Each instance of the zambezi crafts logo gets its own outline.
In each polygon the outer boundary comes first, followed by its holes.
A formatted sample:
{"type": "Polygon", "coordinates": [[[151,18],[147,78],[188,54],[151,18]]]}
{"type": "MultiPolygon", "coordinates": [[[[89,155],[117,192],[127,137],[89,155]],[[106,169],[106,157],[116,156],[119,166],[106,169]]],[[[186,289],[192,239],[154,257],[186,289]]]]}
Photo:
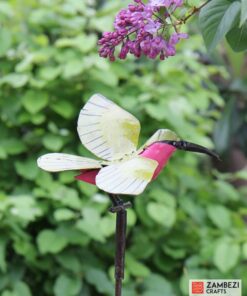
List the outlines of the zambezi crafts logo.
{"type": "Polygon", "coordinates": [[[215,295],[220,296],[218,295],[231,296],[240,296],[242,295],[241,290],[241,280],[225,280],[221,279],[221,280],[214,279],[212,280],[190,280],[189,287],[190,296],[206,296],[210,295],[211,296],[215,295]]]}
{"type": "Polygon", "coordinates": [[[204,282],[199,281],[195,281],[193,282],[192,283],[192,292],[193,296],[195,294],[203,294],[204,292],[204,282]]]}

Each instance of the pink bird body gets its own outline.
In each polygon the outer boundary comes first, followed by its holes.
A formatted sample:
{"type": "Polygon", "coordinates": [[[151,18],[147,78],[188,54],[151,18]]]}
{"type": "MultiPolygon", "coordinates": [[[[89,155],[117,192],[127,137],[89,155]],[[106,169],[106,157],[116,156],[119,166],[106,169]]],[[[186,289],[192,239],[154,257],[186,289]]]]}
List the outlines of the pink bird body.
{"type": "Polygon", "coordinates": [[[154,143],[148,147],[142,152],[139,154],[142,156],[150,159],[155,160],[158,162],[158,166],[155,171],[153,175],[152,180],[156,179],[156,178],[167,163],[169,159],[175,151],[177,149],[173,146],[165,143],[157,142],[155,143],[154,143]]]}
{"type": "MultiPolygon", "coordinates": [[[[157,142],[152,144],[142,151],[139,155],[146,158],[150,159],[155,160],[159,163],[153,175],[152,180],[156,179],[159,174],[164,167],[167,163],[169,159],[175,151],[177,149],[173,146],[165,143],[157,142]]],[[[76,179],[82,181],[92,184],[96,185],[96,177],[99,172],[99,168],[95,170],[88,170],[82,171],[80,175],[76,176],[76,179]]]]}

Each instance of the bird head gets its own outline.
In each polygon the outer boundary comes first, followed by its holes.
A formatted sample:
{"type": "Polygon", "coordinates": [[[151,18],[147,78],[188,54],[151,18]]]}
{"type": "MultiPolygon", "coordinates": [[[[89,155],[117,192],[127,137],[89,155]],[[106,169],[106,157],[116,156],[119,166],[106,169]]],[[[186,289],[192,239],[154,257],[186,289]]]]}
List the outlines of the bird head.
{"type": "Polygon", "coordinates": [[[206,154],[219,160],[220,159],[218,155],[214,152],[207,148],[197,144],[185,141],[180,139],[176,133],[168,129],[158,129],[160,130],[156,131],[154,135],[145,143],[145,147],[146,147],[153,144],[158,142],[161,143],[165,143],[172,146],[177,149],[181,150],[206,154]]]}
{"type": "Polygon", "coordinates": [[[177,140],[179,141],[173,140],[164,140],[159,142],[165,143],[171,145],[176,148],[176,149],[181,150],[206,154],[218,160],[220,160],[219,156],[216,153],[209,149],[203,146],[193,143],[182,140],[177,140]]]}
{"type": "Polygon", "coordinates": [[[180,139],[174,132],[168,129],[159,129],[151,136],[143,146],[142,148],[145,148],[155,143],[155,142],[170,141],[179,141],[180,139]]]}

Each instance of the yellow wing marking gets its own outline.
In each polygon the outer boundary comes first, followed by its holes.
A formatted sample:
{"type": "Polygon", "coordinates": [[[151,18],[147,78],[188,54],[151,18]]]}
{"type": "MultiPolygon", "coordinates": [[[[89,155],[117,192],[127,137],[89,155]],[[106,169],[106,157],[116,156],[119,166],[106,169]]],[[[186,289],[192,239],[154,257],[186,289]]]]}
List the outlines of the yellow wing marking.
{"type": "Polygon", "coordinates": [[[94,94],[89,100],[81,111],[79,116],[77,129],[81,141],[84,146],[98,157],[107,160],[114,160],[119,159],[135,151],[137,146],[140,130],[140,123],[135,117],[112,102],[106,98],[99,94],[94,94]]]}
{"type": "Polygon", "coordinates": [[[109,193],[119,194],[138,195],[142,193],[148,184],[151,180],[156,168],[157,168],[158,164],[155,160],[148,159],[141,156],[138,156],[132,159],[113,164],[101,169],[99,173],[96,177],[96,185],[101,189],[109,193]]]}

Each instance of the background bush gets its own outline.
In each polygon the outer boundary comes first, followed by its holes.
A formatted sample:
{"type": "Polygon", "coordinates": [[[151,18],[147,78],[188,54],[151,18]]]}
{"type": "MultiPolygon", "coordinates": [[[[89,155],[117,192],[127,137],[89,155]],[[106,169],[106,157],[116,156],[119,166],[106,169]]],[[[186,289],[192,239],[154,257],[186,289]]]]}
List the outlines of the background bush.
{"type": "MultiPolygon", "coordinates": [[[[0,292],[2,296],[53,295],[57,296],[96,295],[113,295],[113,274],[115,217],[107,211],[110,205],[108,197],[93,186],[73,180],[76,173],[49,174],[38,169],[36,159],[44,153],[59,151],[80,155],[91,156],[81,145],[76,130],[77,117],[86,100],[94,93],[102,93],[135,115],[142,122],[141,144],[159,128],[171,128],[183,138],[213,148],[211,137],[217,121],[214,134],[218,149],[226,160],[234,134],[246,124],[246,104],[239,106],[245,86],[241,70],[235,77],[237,62],[228,63],[228,71],[219,61],[219,56],[208,62],[202,39],[192,24],[192,37],[180,43],[179,54],[163,62],[129,60],[122,62],[111,63],[98,57],[96,44],[100,32],[111,28],[114,14],[124,2],[118,1],[108,1],[104,7],[97,1],[60,0],[18,1],[0,1],[0,19],[2,26],[0,32],[1,85],[0,168],[0,292]],[[229,104],[230,99],[234,101],[236,114],[243,114],[241,124],[232,130],[234,120],[231,106],[225,109],[225,100],[229,104]]],[[[247,235],[245,219],[247,214],[246,187],[237,189],[229,182],[237,178],[246,179],[246,172],[234,173],[220,173],[214,169],[208,157],[178,151],[156,182],[152,183],[141,197],[130,198],[134,208],[128,210],[128,242],[126,260],[125,296],[140,295],[151,296],[176,295],[188,295],[188,278],[247,278],[247,235]]],[[[245,296],[247,288],[247,281],[243,281],[245,296]]],[[[228,60],[235,61],[229,50],[228,60]]]]}

